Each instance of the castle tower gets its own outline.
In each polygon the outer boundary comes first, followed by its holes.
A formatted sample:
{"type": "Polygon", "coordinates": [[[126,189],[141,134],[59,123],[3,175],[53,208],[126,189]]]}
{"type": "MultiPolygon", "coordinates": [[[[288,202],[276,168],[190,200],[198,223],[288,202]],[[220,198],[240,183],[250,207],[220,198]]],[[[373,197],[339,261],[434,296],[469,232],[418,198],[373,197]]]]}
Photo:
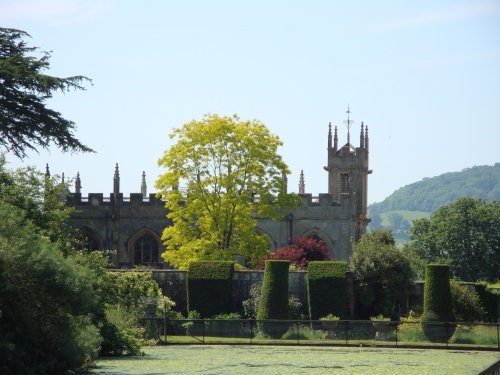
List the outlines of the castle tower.
{"type": "Polygon", "coordinates": [[[368,129],[362,122],[360,136],[360,147],[355,147],[350,142],[350,128],[353,122],[350,117],[350,109],[348,108],[347,113],[348,117],[346,122],[347,126],[347,143],[338,150],[337,143],[337,129],[335,126],[335,141],[332,148],[331,135],[331,125],[329,125],[328,146],[328,165],[324,168],[328,173],[328,193],[333,196],[334,200],[339,201],[342,205],[350,207],[353,217],[355,217],[355,240],[357,241],[366,230],[366,225],[370,222],[366,219],[367,209],[367,189],[368,191],[367,176],[373,171],[369,170],[368,133],[368,129]]]}

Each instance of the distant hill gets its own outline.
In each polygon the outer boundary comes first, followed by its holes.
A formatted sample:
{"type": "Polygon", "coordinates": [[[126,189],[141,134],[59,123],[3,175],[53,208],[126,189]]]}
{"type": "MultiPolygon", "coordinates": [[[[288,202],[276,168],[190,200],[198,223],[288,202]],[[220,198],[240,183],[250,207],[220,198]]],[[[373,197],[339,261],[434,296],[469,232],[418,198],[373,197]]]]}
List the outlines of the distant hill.
{"type": "Polygon", "coordinates": [[[439,176],[424,179],[398,189],[382,202],[372,204],[368,207],[369,215],[372,219],[369,229],[384,227],[392,229],[396,239],[407,239],[406,232],[410,225],[411,221],[417,217],[426,217],[443,205],[449,204],[462,197],[480,198],[486,201],[500,200],[500,162],[492,166],[476,166],[457,172],[446,173],[439,176]]]}

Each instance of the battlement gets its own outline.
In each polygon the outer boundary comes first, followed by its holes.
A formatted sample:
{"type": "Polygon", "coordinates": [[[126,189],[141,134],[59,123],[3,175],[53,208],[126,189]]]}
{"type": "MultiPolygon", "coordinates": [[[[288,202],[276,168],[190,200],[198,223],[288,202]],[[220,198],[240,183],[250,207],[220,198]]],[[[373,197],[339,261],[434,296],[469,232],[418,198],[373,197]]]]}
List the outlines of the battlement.
{"type": "MultiPolygon", "coordinates": [[[[106,196],[102,193],[89,193],[88,196],[84,196],[80,193],[70,193],[67,197],[67,201],[70,206],[109,206],[113,204],[117,204],[125,206],[134,206],[145,205],[164,206],[165,202],[157,197],[156,193],[152,193],[148,195],[144,196],[140,193],[131,193],[128,197],[123,195],[123,193],[119,193],[115,199],[115,195],[111,192],[109,196],[106,196]]],[[[320,193],[317,197],[309,193],[304,194],[297,194],[303,199],[305,206],[342,206],[345,199],[350,198],[348,193],[336,198],[328,193],[320,193]]]]}
{"type": "Polygon", "coordinates": [[[106,198],[103,193],[89,193],[88,196],[84,196],[80,193],[72,193],[67,196],[67,201],[70,206],[108,206],[114,204],[136,206],[142,205],[159,206],[164,206],[164,201],[158,198],[155,193],[150,194],[145,196],[141,193],[131,193],[130,196],[126,197],[121,193],[117,194],[115,200],[115,194],[111,193],[106,198]]]}
{"type": "Polygon", "coordinates": [[[339,206],[343,205],[342,201],[349,196],[342,196],[337,199],[332,195],[328,193],[321,193],[317,196],[313,196],[312,194],[308,193],[298,194],[304,201],[305,206],[339,206]]]}

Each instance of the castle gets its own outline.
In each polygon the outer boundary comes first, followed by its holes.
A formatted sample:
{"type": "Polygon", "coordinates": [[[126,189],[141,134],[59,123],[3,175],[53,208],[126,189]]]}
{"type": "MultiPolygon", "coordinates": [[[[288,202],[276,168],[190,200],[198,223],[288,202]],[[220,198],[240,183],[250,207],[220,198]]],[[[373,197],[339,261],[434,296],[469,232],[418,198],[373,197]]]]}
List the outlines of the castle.
{"type": "MultiPolygon", "coordinates": [[[[328,163],[324,168],[328,173],[328,192],[315,197],[305,192],[304,173],[300,173],[299,192],[305,204],[294,209],[279,220],[258,219],[256,231],[269,237],[271,250],[287,245],[293,237],[315,238],[323,240],[328,247],[330,258],[348,261],[352,251],[351,243],[358,240],[365,233],[369,220],[366,216],[367,212],[367,177],[371,172],[368,167],[369,155],[369,145],[368,128],[361,124],[359,148],[351,144],[349,131],[351,123],[348,116],[347,125],[347,143],[339,147],[337,126],[333,134],[330,122],[328,133],[328,163]]],[[[147,195],[147,191],[144,172],[143,173],[140,193],[133,193],[127,198],[120,191],[120,177],[117,163],[113,180],[113,191],[107,198],[101,193],[90,193],[84,198],[81,193],[81,181],[78,173],[75,183],[75,191],[68,196],[68,204],[76,209],[70,218],[70,224],[78,237],[82,239],[89,250],[115,250],[111,260],[116,267],[127,268],[137,265],[143,265],[155,268],[169,268],[160,256],[164,249],[161,239],[162,230],[173,222],[166,217],[167,211],[163,202],[153,194],[147,195]]]]}

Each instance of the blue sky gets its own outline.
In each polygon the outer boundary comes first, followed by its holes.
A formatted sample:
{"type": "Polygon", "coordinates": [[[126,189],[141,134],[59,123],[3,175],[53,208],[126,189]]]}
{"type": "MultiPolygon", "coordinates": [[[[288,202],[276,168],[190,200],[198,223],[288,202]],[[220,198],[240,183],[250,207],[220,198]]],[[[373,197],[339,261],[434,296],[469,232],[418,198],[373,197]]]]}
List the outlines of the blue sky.
{"type": "Polygon", "coordinates": [[[50,74],[59,76],[86,75],[94,81],[85,91],[55,95],[48,105],[76,123],[76,137],[96,150],[97,154],[62,154],[56,148],[32,154],[22,162],[8,155],[11,168],[32,164],[42,170],[48,162],[52,173],[73,177],[80,172],[84,192],[111,192],[115,162],[120,164],[122,192],[139,192],[142,170],[146,172],[149,192],[154,191],[154,182],[161,171],[156,162],[172,142],[168,137],[172,129],[209,112],[224,115],[238,114],[242,119],[259,119],[284,142],[280,152],[293,173],[289,177],[289,191],[297,192],[300,172],[304,169],[306,192],[316,195],[327,191],[326,156],[328,122],[338,126],[340,142],[346,142],[345,112],[349,104],[354,121],[351,140],[358,146],[361,120],[369,126],[371,175],[369,179],[369,203],[381,201],[396,189],[424,178],[477,165],[490,165],[500,161],[500,1],[268,1],[224,1],[0,0],[0,26],[23,29],[32,35],[31,44],[52,52],[50,74]]]}

